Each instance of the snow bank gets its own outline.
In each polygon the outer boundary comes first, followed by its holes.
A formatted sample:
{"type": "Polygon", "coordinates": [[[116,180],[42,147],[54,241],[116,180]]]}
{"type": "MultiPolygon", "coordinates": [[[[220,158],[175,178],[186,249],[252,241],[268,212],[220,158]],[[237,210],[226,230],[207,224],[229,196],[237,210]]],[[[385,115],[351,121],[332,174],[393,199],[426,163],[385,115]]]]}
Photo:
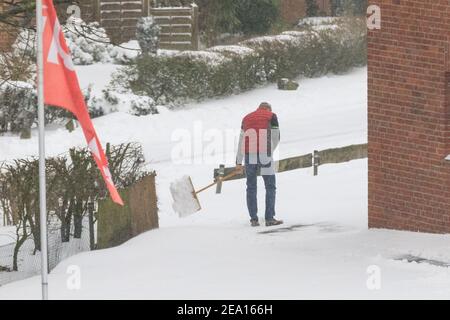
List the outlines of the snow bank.
{"type": "MultiPolygon", "coordinates": [[[[13,226],[10,226],[6,227],[0,227],[0,247],[9,244],[14,243],[16,239],[16,228],[13,226]]],[[[1,214],[0,217],[2,217],[1,214]]]]}
{"type": "Polygon", "coordinates": [[[342,18],[336,17],[308,17],[310,18],[305,18],[300,20],[298,24],[298,27],[307,27],[311,28],[316,31],[330,30],[334,30],[338,28],[338,24],[342,21],[342,18]]]}
{"type": "Polygon", "coordinates": [[[135,60],[140,53],[141,53],[141,49],[138,42],[135,40],[131,40],[128,42],[123,43],[118,46],[114,46],[110,51],[109,54],[115,64],[116,63],[123,64],[135,60]]]}
{"type": "Polygon", "coordinates": [[[336,25],[320,25],[316,26],[313,26],[313,29],[317,31],[331,30],[335,30],[339,27],[336,25]]]}
{"type": "Polygon", "coordinates": [[[284,35],[293,36],[298,37],[306,35],[308,33],[305,31],[296,31],[293,30],[289,31],[285,31],[281,33],[284,35]]]}
{"type": "Polygon", "coordinates": [[[227,60],[227,58],[223,55],[217,52],[203,51],[183,51],[176,54],[175,55],[175,56],[182,57],[186,57],[193,60],[199,60],[204,61],[211,65],[215,66],[220,64],[227,60]]]}
{"type": "Polygon", "coordinates": [[[229,53],[238,55],[243,56],[254,54],[256,52],[252,49],[244,46],[234,45],[230,45],[228,46],[216,46],[208,49],[208,51],[220,53],[229,53]]]}
{"type": "Polygon", "coordinates": [[[324,25],[329,24],[327,25],[335,24],[341,20],[339,17],[308,17],[306,18],[300,19],[299,23],[298,24],[299,27],[304,26],[313,26],[324,25]]]}
{"type": "Polygon", "coordinates": [[[291,34],[287,34],[286,33],[282,34],[273,36],[263,36],[250,39],[243,41],[242,44],[251,46],[251,47],[255,45],[260,45],[264,43],[272,43],[276,42],[281,43],[291,43],[295,41],[296,37],[291,34]]]}

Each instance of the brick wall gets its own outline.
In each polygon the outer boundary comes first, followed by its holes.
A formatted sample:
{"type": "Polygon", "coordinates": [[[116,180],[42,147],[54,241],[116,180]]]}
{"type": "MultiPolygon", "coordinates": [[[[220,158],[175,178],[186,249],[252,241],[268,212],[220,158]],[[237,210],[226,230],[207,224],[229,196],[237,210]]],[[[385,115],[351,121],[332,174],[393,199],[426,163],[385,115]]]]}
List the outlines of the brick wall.
{"type": "Polygon", "coordinates": [[[305,17],[306,13],[306,5],[305,0],[282,0],[281,3],[281,15],[284,21],[288,23],[294,24],[299,21],[300,18],[305,17]]]}
{"type": "MultiPolygon", "coordinates": [[[[307,10],[306,0],[281,0],[281,16],[284,21],[288,23],[295,24],[302,18],[306,17],[306,8],[307,10]]],[[[316,0],[320,12],[324,12],[331,16],[331,4],[330,0],[316,0]]]]}
{"type": "MultiPolygon", "coordinates": [[[[1,24],[0,25],[0,52],[9,50],[15,38],[9,29],[7,25],[1,24]]],[[[4,3],[0,3],[0,11],[1,13],[4,9],[4,3]]]]}
{"type": "MultiPolygon", "coordinates": [[[[99,21],[97,6],[99,2],[94,0],[77,0],[76,2],[79,6],[81,10],[81,18],[86,22],[99,21]]],[[[8,26],[0,24],[0,52],[9,50],[12,44],[16,38],[16,35],[10,29],[8,33],[8,26]]],[[[61,23],[63,24],[69,16],[67,9],[69,5],[72,5],[72,3],[64,3],[56,6],[58,17],[61,23]]],[[[0,13],[3,8],[4,4],[0,2],[0,13]]],[[[32,22],[34,24],[34,18],[32,22]]]]}
{"type": "Polygon", "coordinates": [[[369,3],[381,6],[381,30],[370,31],[368,39],[368,74],[369,202],[369,227],[402,229],[425,232],[442,233],[450,233],[450,161],[443,160],[450,152],[450,0],[370,0],[369,3]]]}
{"type": "Polygon", "coordinates": [[[0,24],[0,52],[2,51],[6,51],[11,47],[12,41],[11,37],[12,38],[9,34],[10,33],[5,32],[3,28],[4,28],[4,26],[0,24]]]}

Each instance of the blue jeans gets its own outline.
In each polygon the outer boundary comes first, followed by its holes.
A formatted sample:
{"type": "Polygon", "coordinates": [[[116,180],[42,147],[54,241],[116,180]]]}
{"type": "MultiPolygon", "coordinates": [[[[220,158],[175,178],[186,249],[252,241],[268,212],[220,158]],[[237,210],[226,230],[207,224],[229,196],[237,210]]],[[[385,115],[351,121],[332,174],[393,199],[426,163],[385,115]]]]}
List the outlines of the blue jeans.
{"type": "Polygon", "coordinates": [[[257,178],[258,172],[261,172],[264,182],[266,191],[265,206],[265,219],[268,220],[274,219],[275,215],[276,184],[275,172],[272,167],[273,163],[271,160],[269,163],[261,163],[260,159],[253,161],[249,161],[248,155],[245,156],[245,169],[247,180],[247,205],[250,217],[255,220],[258,220],[257,195],[257,178]]]}

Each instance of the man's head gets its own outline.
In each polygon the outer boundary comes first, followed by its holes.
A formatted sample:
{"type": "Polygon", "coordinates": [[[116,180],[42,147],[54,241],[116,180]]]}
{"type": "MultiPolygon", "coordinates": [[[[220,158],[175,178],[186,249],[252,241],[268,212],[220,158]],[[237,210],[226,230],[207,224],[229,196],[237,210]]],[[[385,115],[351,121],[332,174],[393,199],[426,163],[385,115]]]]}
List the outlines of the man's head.
{"type": "Polygon", "coordinates": [[[270,103],[266,102],[262,102],[259,106],[259,108],[265,109],[271,111],[272,111],[272,107],[270,103]]]}

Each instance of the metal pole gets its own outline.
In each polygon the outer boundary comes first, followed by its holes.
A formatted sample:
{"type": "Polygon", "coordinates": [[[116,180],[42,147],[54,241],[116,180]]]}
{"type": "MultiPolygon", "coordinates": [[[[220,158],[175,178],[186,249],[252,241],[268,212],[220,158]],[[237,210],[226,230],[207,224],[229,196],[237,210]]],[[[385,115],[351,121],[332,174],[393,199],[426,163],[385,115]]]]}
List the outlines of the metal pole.
{"type": "Polygon", "coordinates": [[[41,258],[42,300],[48,300],[48,265],[47,242],[47,236],[46,191],[45,157],[45,124],[44,101],[44,94],[43,53],[43,29],[42,6],[42,0],[36,0],[36,13],[37,35],[37,80],[38,102],[38,113],[39,135],[39,184],[40,206],[40,236],[41,258]]]}

